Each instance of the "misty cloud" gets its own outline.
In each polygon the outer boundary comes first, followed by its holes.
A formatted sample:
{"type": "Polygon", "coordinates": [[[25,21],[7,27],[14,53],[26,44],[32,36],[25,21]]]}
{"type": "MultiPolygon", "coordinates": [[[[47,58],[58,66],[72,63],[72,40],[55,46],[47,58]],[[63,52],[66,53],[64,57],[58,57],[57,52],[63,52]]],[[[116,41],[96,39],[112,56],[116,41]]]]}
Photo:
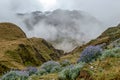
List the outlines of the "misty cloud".
{"type": "Polygon", "coordinates": [[[62,38],[64,38],[63,42],[59,41],[57,41],[61,43],[59,45],[53,44],[60,48],[64,48],[66,51],[65,47],[66,45],[70,50],[71,47],[68,47],[74,45],[78,44],[78,45],[83,41],[87,41],[91,39],[96,37],[104,30],[108,27],[115,25],[118,25],[116,24],[120,23],[120,9],[119,11],[120,5],[120,0],[56,0],[56,5],[52,6],[49,8],[47,8],[45,4],[40,3],[40,0],[1,0],[0,3],[0,22],[12,22],[20,26],[26,33],[29,37],[33,37],[34,36],[38,37],[42,37],[53,42],[62,38]],[[65,11],[60,11],[56,14],[55,14],[56,9],[65,9],[65,11]],[[24,13],[26,14],[21,16],[23,17],[18,17],[17,13],[24,13]],[[72,12],[69,10],[80,10],[78,13],[74,11],[72,12]],[[32,12],[34,11],[39,11],[36,13],[32,12]],[[75,40],[75,43],[70,43],[75,40]],[[105,26],[102,25],[103,22],[105,26]],[[67,44],[68,40],[70,40],[69,43],[68,42],[67,44]],[[46,11],[48,12],[43,12],[46,11]],[[73,17],[70,16],[72,15],[73,17]]]}
{"type": "Polygon", "coordinates": [[[18,17],[18,18],[22,19],[23,23],[25,23],[29,31],[27,31],[27,35],[30,37],[32,36],[37,37],[41,37],[51,42],[56,48],[66,50],[64,51],[69,51],[78,46],[92,39],[97,37],[104,29],[102,28],[103,26],[101,22],[94,17],[85,12],[76,10],[71,11],[67,10],[65,10],[57,9],[57,10],[46,12],[42,12],[38,11],[30,13],[20,14],[19,12],[18,17]]]}
{"type": "Polygon", "coordinates": [[[59,8],[62,9],[77,10],[81,10],[87,12],[92,15],[99,19],[101,21],[105,23],[107,27],[108,26],[118,25],[116,24],[120,23],[120,9],[119,11],[120,5],[120,0],[56,0],[56,5],[51,7],[54,7],[52,8],[48,8],[50,9],[45,8],[44,9],[45,5],[40,3],[40,0],[1,0],[0,3],[0,8],[1,12],[0,13],[2,16],[0,16],[3,19],[4,16],[8,16],[7,12],[8,14],[9,12],[9,16],[10,15],[16,12],[29,12],[38,10],[39,11],[54,10],[59,8]]]}
{"type": "Polygon", "coordinates": [[[74,10],[75,9],[84,11],[90,13],[92,15],[93,15],[101,21],[105,23],[106,26],[113,26],[118,24],[119,22],[120,24],[120,9],[119,11],[120,7],[120,0],[68,0],[70,1],[66,0],[58,0],[59,2],[59,7],[63,9],[68,9],[72,10],[70,9],[74,10]]]}
{"type": "Polygon", "coordinates": [[[42,10],[42,6],[41,5],[38,1],[39,0],[33,0],[35,1],[31,0],[1,0],[0,3],[0,22],[12,22],[20,26],[21,26],[21,27],[26,33],[27,29],[25,27],[24,23],[22,23],[20,19],[17,18],[16,13],[22,12],[21,13],[34,11],[38,10],[42,10]]]}

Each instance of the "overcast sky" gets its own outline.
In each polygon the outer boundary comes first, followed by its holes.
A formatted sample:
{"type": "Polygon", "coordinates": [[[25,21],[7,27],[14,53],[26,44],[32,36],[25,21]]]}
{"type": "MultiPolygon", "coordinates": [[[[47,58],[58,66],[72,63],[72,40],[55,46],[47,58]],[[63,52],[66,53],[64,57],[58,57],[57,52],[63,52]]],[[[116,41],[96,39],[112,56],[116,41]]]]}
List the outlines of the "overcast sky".
{"type": "MultiPolygon", "coordinates": [[[[101,21],[100,26],[93,25],[97,23],[95,22],[93,22],[92,25],[91,25],[87,23],[92,22],[92,20],[84,22],[83,23],[83,25],[81,25],[81,21],[84,21],[84,20],[79,21],[77,28],[78,32],[80,32],[80,33],[74,34],[74,32],[70,31],[66,27],[66,29],[63,28],[59,30],[63,31],[65,34],[66,33],[70,34],[64,37],[69,37],[69,36],[78,42],[81,42],[78,40],[80,40],[83,38],[79,35],[81,34],[81,30],[84,29],[86,29],[82,32],[86,33],[84,34],[88,36],[82,36],[86,38],[82,41],[86,41],[88,39],[92,39],[99,35],[99,33],[103,32],[107,27],[112,27],[110,26],[118,25],[120,22],[120,0],[0,0],[0,22],[12,22],[16,24],[22,28],[25,33],[26,33],[28,37],[41,37],[45,39],[47,37],[53,40],[54,36],[55,37],[56,41],[58,37],[56,37],[57,34],[62,35],[64,34],[60,34],[57,30],[60,28],[58,25],[57,29],[51,28],[55,26],[50,26],[42,23],[34,26],[33,25],[34,29],[33,28],[30,35],[29,31],[30,33],[30,30],[26,28],[25,24],[22,22],[21,18],[17,18],[19,17],[15,14],[18,13],[29,13],[33,11],[43,11],[41,12],[48,11],[52,11],[57,9],[74,10],[80,10],[86,12],[91,15],[95,17],[96,17],[97,21],[101,21]],[[33,32],[34,33],[38,35],[39,36],[34,36],[33,32]],[[67,31],[65,32],[64,30],[65,30],[67,31]],[[104,23],[104,27],[103,25],[104,23]],[[92,34],[92,38],[91,36],[92,34]],[[92,30],[89,30],[90,29],[92,30]],[[87,30],[89,31],[86,31],[87,30]],[[29,35],[31,36],[28,36],[29,35]],[[47,35],[49,36],[46,36],[47,35]]],[[[73,44],[72,46],[70,41],[70,43],[65,39],[65,42],[63,39],[63,42],[57,45],[61,47],[58,49],[67,50],[72,50],[70,49],[70,45],[71,45],[73,49],[73,44]]],[[[63,17],[58,16],[58,21],[60,20],[59,17],[63,19],[64,18],[64,23],[66,19],[68,22],[72,21],[72,19],[68,17],[63,17]]],[[[66,26],[70,28],[70,30],[71,30],[70,26],[66,26]]],[[[74,29],[75,26],[73,26],[72,29],[74,29]]],[[[50,21],[52,20],[50,17],[50,21]]],[[[32,20],[34,19],[29,19],[32,20]]],[[[77,32],[76,30],[75,32],[77,32]]]]}
{"type": "Polygon", "coordinates": [[[73,9],[81,10],[87,12],[92,15],[96,17],[98,19],[103,22],[108,26],[117,25],[120,21],[120,0],[0,0],[0,20],[2,19],[6,20],[10,18],[10,15],[11,17],[13,13],[18,12],[29,12],[37,10],[45,11],[49,10],[53,10],[59,8],[64,9],[75,10],[73,9]]]}

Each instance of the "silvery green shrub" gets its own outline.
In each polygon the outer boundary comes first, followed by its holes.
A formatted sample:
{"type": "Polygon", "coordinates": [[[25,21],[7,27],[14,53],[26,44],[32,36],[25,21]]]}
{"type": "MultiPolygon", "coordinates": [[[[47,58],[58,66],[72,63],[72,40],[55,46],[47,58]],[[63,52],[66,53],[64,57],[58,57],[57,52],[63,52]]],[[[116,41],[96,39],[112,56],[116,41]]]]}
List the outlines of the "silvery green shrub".
{"type": "Polygon", "coordinates": [[[77,62],[79,63],[80,62],[84,62],[88,63],[92,61],[93,60],[97,59],[101,54],[102,56],[102,48],[99,46],[89,46],[85,48],[81,54],[80,57],[77,62]]]}
{"type": "Polygon", "coordinates": [[[36,75],[42,76],[43,75],[48,74],[45,69],[39,69],[36,73],[36,75]]]}
{"type": "Polygon", "coordinates": [[[77,64],[73,66],[74,65],[71,65],[67,67],[64,68],[59,74],[59,80],[76,80],[76,79],[79,75],[80,71],[83,67],[85,63],[81,62],[77,64]]]}
{"type": "Polygon", "coordinates": [[[28,67],[24,70],[26,71],[30,74],[29,75],[35,74],[37,72],[37,68],[35,67],[28,67]]]}
{"type": "Polygon", "coordinates": [[[106,50],[102,52],[102,56],[100,58],[101,60],[109,57],[116,57],[120,58],[120,53],[119,55],[120,51],[120,48],[118,47],[115,48],[106,50]]]}
{"type": "Polygon", "coordinates": [[[4,80],[27,80],[28,76],[29,78],[29,73],[25,71],[11,71],[7,72],[7,73],[3,75],[1,79],[4,80]]]}
{"type": "Polygon", "coordinates": [[[47,71],[45,72],[51,73],[54,68],[57,67],[61,67],[61,65],[57,62],[53,61],[49,61],[43,64],[42,65],[40,68],[41,69],[45,69],[47,71]]]}
{"type": "Polygon", "coordinates": [[[60,63],[62,67],[63,67],[67,66],[71,64],[69,60],[65,60],[60,63]]]}
{"type": "Polygon", "coordinates": [[[54,73],[59,72],[62,70],[61,66],[56,66],[52,68],[50,72],[50,73],[54,73]]]}
{"type": "Polygon", "coordinates": [[[62,70],[59,74],[59,80],[69,80],[71,78],[69,76],[70,68],[66,68],[62,70]]]}

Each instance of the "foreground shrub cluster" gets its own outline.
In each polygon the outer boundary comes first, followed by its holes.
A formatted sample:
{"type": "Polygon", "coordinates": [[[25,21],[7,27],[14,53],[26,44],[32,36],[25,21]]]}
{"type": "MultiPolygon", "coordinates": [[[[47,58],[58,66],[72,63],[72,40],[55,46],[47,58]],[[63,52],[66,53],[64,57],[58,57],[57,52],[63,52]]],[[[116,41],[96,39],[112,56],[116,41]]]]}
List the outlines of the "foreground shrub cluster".
{"type": "Polygon", "coordinates": [[[84,64],[83,62],[78,63],[80,64],[72,65],[68,66],[63,69],[59,74],[59,80],[76,80],[76,79],[79,75],[81,69],[83,68],[84,64]]]}
{"type": "Polygon", "coordinates": [[[102,60],[109,57],[113,57],[120,58],[120,53],[119,55],[120,51],[120,48],[118,47],[115,48],[106,50],[102,52],[102,56],[99,58],[102,60]]]}
{"type": "Polygon", "coordinates": [[[24,70],[26,71],[30,74],[29,75],[35,74],[37,72],[37,68],[33,67],[29,67],[26,69],[24,70]]]}
{"type": "Polygon", "coordinates": [[[104,60],[106,58],[111,57],[120,58],[120,48],[118,47],[112,49],[104,50],[104,52],[100,46],[90,46],[86,47],[83,51],[83,53],[82,51],[80,57],[77,62],[77,63],[73,65],[74,64],[71,64],[69,60],[65,60],[60,63],[59,62],[51,61],[45,62],[45,63],[40,66],[42,67],[37,68],[33,67],[29,67],[24,70],[21,71],[17,70],[13,70],[12,72],[12,70],[8,72],[2,76],[1,80],[34,80],[34,78],[40,76],[45,75],[51,73],[58,73],[58,76],[59,80],[76,80],[76,79],[80,74],[80,72],[83,68],[85,64],[97,59],[98,57],[100,60],[104,60]]]}
{"type": "Polygon", "coordinates": [[[71,64],[69,60],[65,60],[60,63],[62,67],[63,67],[67,66],[71,64]]]}
{"type": "Polygon", "coordinates": [[[89,46],[85,48],[81,54],[81,55],[77,62],[80,63],[78,62],[83,62],[87,63],[92,62],[90,61],[97,59],[101,54],[102,56],[101,51],[102,53],[102,48],[99,46],[89,46]]]}
{"type": "Polygon", "coordinates": [[[40,67],[40,69],[44,69],[45,71],[49,73],[56,72],[60,71],[61,69],[61,65],[57,62],[53,61],[49,61],[45,63],[40,67]]]}
{"type": "Polygon", "coordinates": [[[27,80],[28,76],[29,78],[29,73],[25,71],[12,71],[8,72],[4,75],[2,76],[2,80],[27,80]]]}
{"type": "Polygon", "coordinates": [[[27,80],[30,76],[35,75],[41,76],[49,73],[53,73],[58,72],[62,69],[60,64],[57,62],[53,61],[49,61],[47,62],[42,65],[41,66],[41,67],[37,69],[38,68],[33,67],[29,67],[22,71],[12,70],[3,75],[1,79],[4,80],[27,80]]]}

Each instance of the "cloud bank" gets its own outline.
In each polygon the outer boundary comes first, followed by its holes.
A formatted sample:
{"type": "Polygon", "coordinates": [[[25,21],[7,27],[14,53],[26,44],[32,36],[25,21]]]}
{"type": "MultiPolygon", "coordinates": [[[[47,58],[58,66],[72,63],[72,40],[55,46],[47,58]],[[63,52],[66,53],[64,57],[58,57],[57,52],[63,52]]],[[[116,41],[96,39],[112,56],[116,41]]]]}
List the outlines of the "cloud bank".
{"type": "Polygon", "coordinates": [[[70,41],[67,43],[69,39],[73,41],[76,40],[75,42],[77,42],[75,44],[81,44],[78,42],[82,41],[86,40],[86,41],[96,37],[99,34],[108,27],[116,25],[119,23],[120,23],[120,9],[119,11],[120,5],[120,0],[56,0],[56,4],[52,5],[48,7],[42,3],[40,3],[40,0],[1,0],[0,3],[0,22],[11,22],[15,23],[21,27],[27,34],[30,37],[36,36],[37,37],[42,37],[51,41],[52,42],[56,41],[60,38],[64,38],[63,42],[59,41],[57,42],[63,43],[56,46],[58,47],[67,50],[71,48],[70,46],[74,44],[72,43],[70,45],[70,41]],[[77,15],[75,11],[74,15],[75,13],[74,18],[70,17],[70,12],[69,10],[82,10],[80,14],[84,14],[82,12],[85,11],[83,20],[81,17],[79,18],[80,15],[77,15]],[[40,19],[37,21],[38,20],[33,18],[37,18],[39,14],[36,16],[35,14],[34,17],[29,14],[34,11],[41,11],[41,15],[43,16],[39,16],[43,19],[40,19]],[[18,17],[17,13],[28,13],[26,17],[18,17]],[[55,13],[56,9],[65,9],[65,11],[67,10],[69,11],[66,12],[62,11],[56,14],[55,13]],[[98,24],[99,20],[100,22],[104,23],[105,26],[101,26],[101,24],[102,23],[98,24]],[[92,15],[94,16],[94,20],[92,16],[92,19],[91,20],[90,16],[92,15]],[[67,46],[69,48],[65,49],[65,48],[67,48],[63,46],[67,46]],[[50,16],[45,16],[49,13],[50,16]],[[77,16],[78,19],[73,19],[77,16]],[[85,13],[89,13],[91,15],[89,15],[85,13]],[[49,12],[44,12],[44,11],[48,11],[49,12]],[[70,26],[71,27],[66,27],[66,26],[70,26]],[[80,37],[83,36],[84,34],[84,37],[80,37]],[[28,23],[29,21],[29,25],[28,23]],[[26,24],[27,22],[27,26],[26,24]],[[57,24],[57,28],[56,26],[57,24]]]}
{"type": "MultiPolygon", "coordinates": [[[[44,0],[2,0],[0,2],[0,10],[1,10],[0,14],[2,18],[5,16],[11,16],[11,13],[20,12],[29,12],[38,10],[41,11],[45,11],[50,10],[48,11],[54,10],[60,8],[60,9],[64,9],[75,10],[73,9],[81,10],[87,12],[92,15],[99,19],[101,21],[105,23],[107,27],[108,26],[118,25],[116,24],[120,23],[120,9],[119,11],[120,5],[120,0],[56,0],[56,4],[55,4],[49,8],[50,7],[48,7],[42,3],[39,2],[44,0]]],[[[45,0],[46,1],[48,0],[45,0]]]]}
{"type": "Polygon", "coordinates": [[[32,36],[37,37],[41,37],[47,40],[53,44],[56,48],[61,49],[67,51],[71,50],[77,46],[81,45],[86,42],[92,39],[97,37],[103,30],[102,26],[103,26],[101,22],[94,17],[85,12],[77,10],[71,10],[73,11],[68,10],[64,10],[58,9],[57,10],[44,12],[38,11],[30,13],[18,14],[18,18],[22,19],[23,23],[25,23],[27,28],[30,31],[27,31],[27,35],[30,37],[32,36]]]}

